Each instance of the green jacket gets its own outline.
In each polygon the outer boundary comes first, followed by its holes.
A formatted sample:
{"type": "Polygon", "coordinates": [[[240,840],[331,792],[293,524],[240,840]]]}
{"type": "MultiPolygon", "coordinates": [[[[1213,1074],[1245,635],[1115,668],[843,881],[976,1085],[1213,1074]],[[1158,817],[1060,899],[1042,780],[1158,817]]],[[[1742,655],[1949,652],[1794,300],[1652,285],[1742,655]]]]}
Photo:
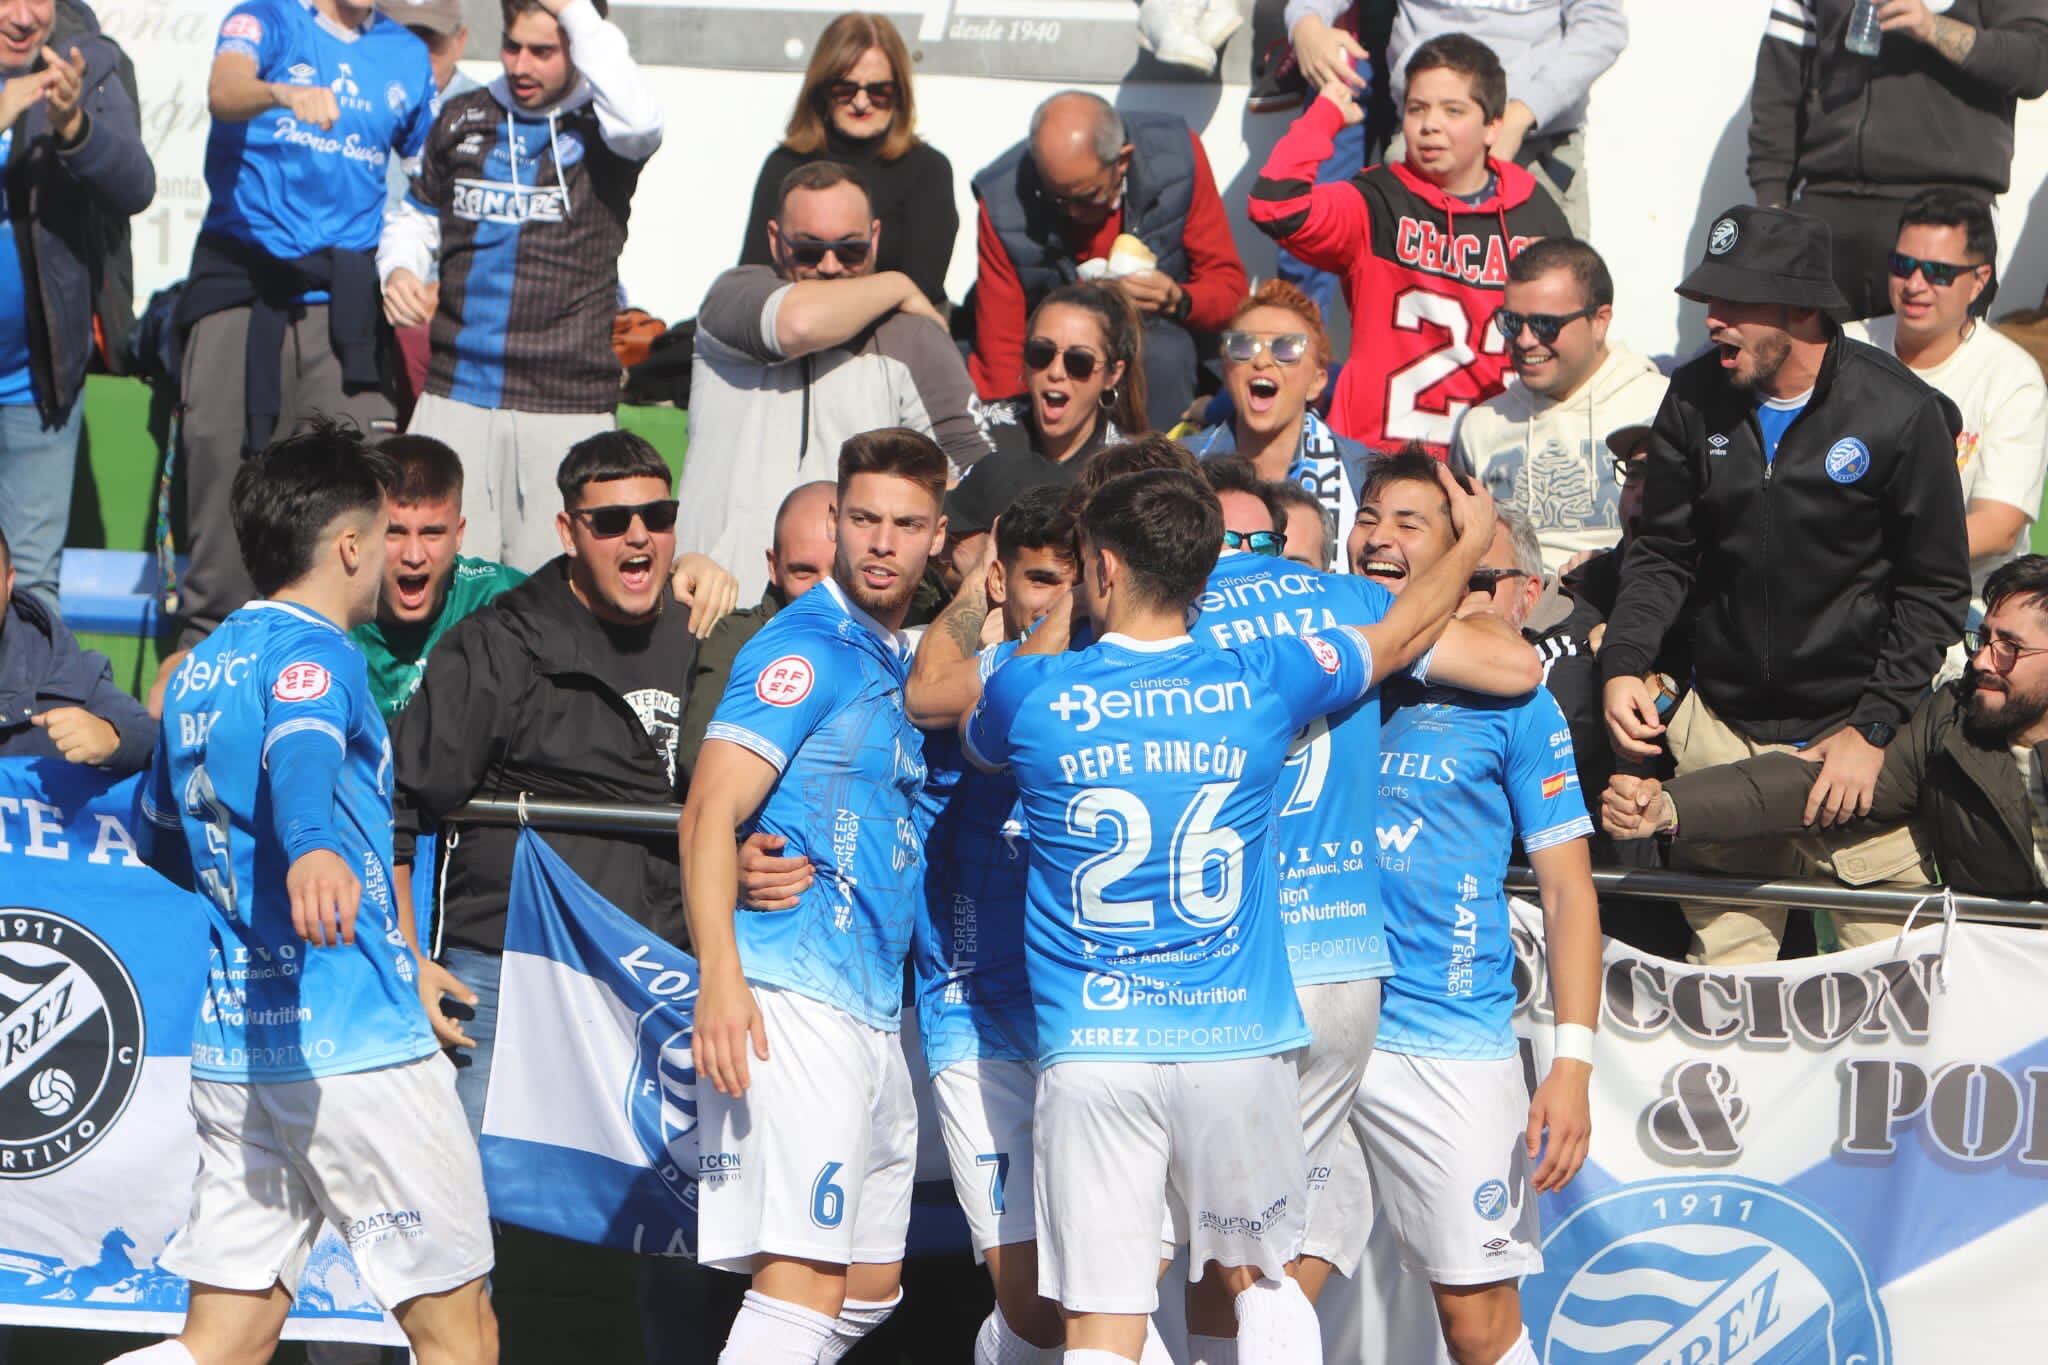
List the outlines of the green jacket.
{"type": "Polygon", "coordinates": [[[457,555],[442,607],[431,620],[418,625],[388,626],[376,620],[350,631],[351,638],[367,659],[371,689],[381,714],[388,721],[402,709],[418,690],[430,650],[457,623],[504,592],[526,580],[526,574],[494,561],[457,555]]]}

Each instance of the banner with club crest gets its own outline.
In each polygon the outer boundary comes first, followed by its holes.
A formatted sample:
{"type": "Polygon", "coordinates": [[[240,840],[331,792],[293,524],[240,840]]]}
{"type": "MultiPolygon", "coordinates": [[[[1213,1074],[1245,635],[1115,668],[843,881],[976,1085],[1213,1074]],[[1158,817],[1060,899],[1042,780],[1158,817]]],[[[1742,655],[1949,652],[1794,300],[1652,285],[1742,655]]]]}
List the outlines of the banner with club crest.
{"type": "MultiPolygon", "coordinates": [[[[186,1215],[199,1149],[188,1106],[190,1039],[206,980],[208,943],[201,905],[142,864],[136,855],[136,777],[115,783],[93,770],[55,761],[0,759],[0,1323],[174,1333],[184,1318],[187,1283],[157,1267],[157,1258],[186,1215]]],[[[328,1227],[312,1255],[284,1335],[299,1339],[400,1343],[403,1336],[362,1285],[340,1237],[328,1227]]]]}

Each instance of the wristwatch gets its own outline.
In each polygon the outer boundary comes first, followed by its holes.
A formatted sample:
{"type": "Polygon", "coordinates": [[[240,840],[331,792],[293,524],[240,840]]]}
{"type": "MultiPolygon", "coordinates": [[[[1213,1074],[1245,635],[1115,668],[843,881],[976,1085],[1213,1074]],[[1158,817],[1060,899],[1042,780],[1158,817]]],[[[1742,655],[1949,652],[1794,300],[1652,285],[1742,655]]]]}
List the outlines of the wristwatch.
{"type": "Polygon", "coordinates": [[[1882,722],[1872,722],[1855,728],[1862,737],[1873,746],[1881,749],[1887,746],[1896,735],[1896,729],[1893,725],[1882,722]]]}

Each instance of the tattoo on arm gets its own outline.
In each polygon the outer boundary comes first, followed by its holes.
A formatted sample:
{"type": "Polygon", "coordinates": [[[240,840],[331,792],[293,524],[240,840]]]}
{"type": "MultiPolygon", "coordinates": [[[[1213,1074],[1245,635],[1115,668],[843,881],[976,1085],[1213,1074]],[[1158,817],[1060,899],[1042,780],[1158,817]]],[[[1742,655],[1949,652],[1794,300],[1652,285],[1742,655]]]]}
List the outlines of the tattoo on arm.
{"type": "Polygon", "coordinates": [[[979,653],[981,633],[990,609],[985,590],[977,588],[961,595],[944,613],[944,622],[947,635],[958,647],[963,657],[970,658],[979,653]]]}
{"type": "Polygon", "coordinates": [[[1961,65],[1971,54],[1978,35],[1976,27],[1962,21],[1939,15],[1934,18],[1931,46],[1953,64],[1961,65]]]}

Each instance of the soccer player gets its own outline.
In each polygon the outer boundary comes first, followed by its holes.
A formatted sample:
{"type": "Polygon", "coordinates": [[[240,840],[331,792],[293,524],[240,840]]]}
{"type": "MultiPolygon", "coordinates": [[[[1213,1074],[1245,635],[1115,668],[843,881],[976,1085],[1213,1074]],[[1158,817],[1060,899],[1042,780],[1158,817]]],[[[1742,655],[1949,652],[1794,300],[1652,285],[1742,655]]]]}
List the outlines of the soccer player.
{"type": "Polygon", "coordinates": [[[1290,1051],[1309,1040],[1289,974],[1274,885],[1276,793],[1291,736],[1314,718],[1357,701],[1382,674],[1418,658],[1441,629],[1491,534],[1491,502],[1447,483],[1467,509],[1459,546],[1376,626],[1248,643],[1227,653],[1197,645],[1187,634],[1188,611],[1214,567],[1225,529],[1216,497],[1197,479],[1168,471],[1116,478],[1096,493],[1082,515],[1080,592],[1098,636],[1088,649],[1050,657],[1020,654],[997,669],[962,729],[965,753],[980,766],[1013,768],[1031,844],[1025,940],[1041,1071],[1034,1124],[1041,1291],[1065,1310],[1069,1365],[1107,1365],[1139,1359],[1157,1292],[1161,1227],[1169,1212],[1191,1242],[1192,1275],[1215,1267],[1233,1294],[1240,1358],[1250,1364],[1321,1359],[1315,1313],[1284,1269],[1301,1247],[1306,1165],[1290,1051]]]}
{"type": "Polygon", "coordinates": [[[269,1358],[323,1219],[347,1231],[351,1255],[372,1293],[395,1314],[422,1363],[480,1365],[497,1360],[496,1328],[483,1286],[493,1258],[480,1163],[456,1096],[453,1067],[440,1052],[415,989],[417,958],[391,891],[390,747],[361,659],[344,632],[375,613],[384,560],[388,463],[353,433],[327,425],[281,442],[241,467],[233,488],[234,528],[261,599],[237,609],[183,661],[167,689],[160,746],[144,797],[148,858],[171,879],[198,891],[208,912],[212,956],[206,999],[194,1032],[191,1108],[198,1122],[201,1159],[188,1220],[158,1262],[191,1282],[190,1308],[180,1336],[120,1358],[149,1365],[216,1365],[269,1358]]]}
{"type": "MultiPolygon", "coordinates": [[[[1293,741],[1279,788],[1279,902],[1293,979],[1313,1040],[1296,1058],[1309,1175],[1303,1256],[1292,1272],[1313,1302],[1332,1271],[1355,1275],[1371,1225],[1371,1188],[1361,1147],[1350,1135],[1353,1111],[1377,1027],[1383,978],[1392,972],[1383,904],[1367,831],[1374,828],[1380,719],[1380,697],[1372,694],[1309,724],[1293,741]]],[[[1383,584],[1355,575],[1307,571],[1279,557],[1277,531],[1285,516],[1276,484],[1262,483],[1242,459],[1217,459],[1201,466],[1224,511],[1224,549],[1196,605],[1201,613],[1192,632],[1198,643],[1229,650],[1259,639],[1311,634],[1343,624],[1366,627],[1382,620],[1395,599],[1383,584]]],[[[1435,646],[1404,673],[1503,697],[1524,695],[1541,682],[1541,659],[1513,630],[1495,617],[1477,615],[1449,623],[1435,646]]],[[[1190,1300],[1189,1319],[1198,1363],[1229,1360],[1233,1323],[1213,1281],[1190,1300]]]]}
{"type": "Polygon", "coordinates": [[[838,1359],[897,1306],[915,1163],[916,1117],[907,1065],[898,1037],[905,959],[920,898],[925,857],[915,809],[927,775],[920,735],[903,713],[910,647],[900,628],[929,557],[942,541],[946,455],[931,439],[900,427],[852,436],[840,449],[833,575],[777,614],[742,650],[704,743],[679,827],[686,911],[703,974],[693,1038],[701,1108],[700,1261],[753,1277],[720,1359],[727,1365],[838,1359]],[[776,835],[817,872],[793,910],[738,913],[736,833],[776,835]]]}
{"type": "MultiPolygon", "coordinates": [[[[1405,1266],[1429,1278],[1449,1352],[1458,1365],[1536,1365],[1521,1319],[1518,1280],[1543,1268],[1535,1194],[1562,1188],[1583,1163],[1590,1134],[1588,1095],[1600,986],[1600,931],[1586,839],[1591,834],[1568,727],[1555,701],[1541,688],[1512,700],[1484,696],[1431,679],[1390,679],[1383,698],[1376,836],[1391,974],[1383,982],[1378,1039],[1358,1094],[1358,1115],[1380,1208],[1399,1239],[1405,1266]],[[1531,1100],[1511,1024],[1516,995],[1503,874],[1517,838],[1537,875],[1543,908],[1556,1046],[1551,1069],[1531,1100]]],[[[1398,595],[1410,590],[1453,545],[1450,519],[1429,456],[1411,451],[1379,461],[1368,477],[1352,542],[1357,569],[1398,595]]],[[[1464,612],[1495,612],[1508,595],[1497,578],[1476,578],[1464,612]]]]}

